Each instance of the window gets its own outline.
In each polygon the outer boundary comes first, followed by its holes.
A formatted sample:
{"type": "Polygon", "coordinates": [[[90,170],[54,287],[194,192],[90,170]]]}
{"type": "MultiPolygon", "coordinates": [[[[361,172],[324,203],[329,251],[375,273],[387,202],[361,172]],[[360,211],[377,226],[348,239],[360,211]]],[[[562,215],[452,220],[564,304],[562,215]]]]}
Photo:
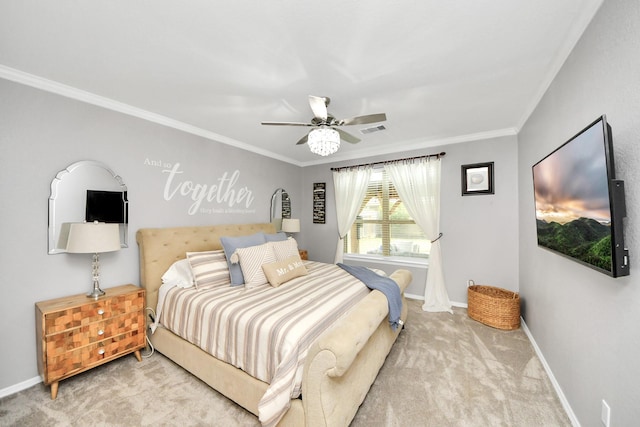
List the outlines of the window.
{"type": "Polygon", "coordinates": [[[396,190],[384,169],[377,169],[372,171],[367,191],[357,218],[345,239],[344,254],[356,254],[392,257],[410,257],[427,258],[431,245],[420,228],[409,215],[396,190]]]}

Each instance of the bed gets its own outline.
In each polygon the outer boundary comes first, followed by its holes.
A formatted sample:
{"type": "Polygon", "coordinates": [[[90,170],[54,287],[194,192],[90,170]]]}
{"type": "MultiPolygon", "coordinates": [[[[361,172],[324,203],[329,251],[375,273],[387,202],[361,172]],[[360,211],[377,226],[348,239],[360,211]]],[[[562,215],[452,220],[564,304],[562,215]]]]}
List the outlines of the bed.
{"type": "MultiPolygon", "coordinates": [[[[402,328],[392,329],[389,324],[389,304],[383,292],[373,290],[352,306],[311,343],[304,361],[301,383],[301,397],[288,401],[288,411],[278,421],[279,426],[346,426],[351,422],[402,328]]],[[[273,224],[242,224],[206,226],[140,229],[136,235],[140,256],[140,282],[146,291],[146,306],[156,309],[162,276],[175,261],[185,258],[187,252],[211,251],[221,249],[221,236],[246,236],[261,232],[269,234],[275,232],[273,224]]],[[[166,328],[160,327],[149,337],[155,349],[205,382],[210,386],[257,416],[259,403],[269,388],[269,384],[252,376],[233,365],[220,360],[166,328]]],[[[406,270],[398,270],[388,277],[396,282],[402,293],[401,321],[405,322],[407,314],[404,291],[411,281],[411,273],[406,270]]]]}

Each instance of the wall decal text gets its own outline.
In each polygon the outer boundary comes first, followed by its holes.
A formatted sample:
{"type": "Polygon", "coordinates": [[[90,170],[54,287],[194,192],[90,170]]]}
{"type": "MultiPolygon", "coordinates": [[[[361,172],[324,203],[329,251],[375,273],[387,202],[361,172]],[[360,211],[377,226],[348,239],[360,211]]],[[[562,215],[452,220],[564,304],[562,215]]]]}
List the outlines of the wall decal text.
{"type": "Polygon", "coordinates": [[[178,196],[190,198],[193,202],[188,209],[188,214],[193,215],[199,212],[204,214],[225,213],[242,214],[255,213],[255,209],[249,209],[255,198],[252,191],[246,186],[241,187],[237,185],[240,175],[240,171],[236,170],[230,173],[226,171],[217,179],[215,184],[202,184],[189,180],[182,180],[184,171],[180,169],[180,163],[171,164],[160,160],[152,160],[146,157],[144,165],[162,167],[162,173],[167,175],[163,193],[164,200],[169,201],[178,196]],[[202,205],[204,201],[223,206],[221,207],[207,207],[202,205]]]}

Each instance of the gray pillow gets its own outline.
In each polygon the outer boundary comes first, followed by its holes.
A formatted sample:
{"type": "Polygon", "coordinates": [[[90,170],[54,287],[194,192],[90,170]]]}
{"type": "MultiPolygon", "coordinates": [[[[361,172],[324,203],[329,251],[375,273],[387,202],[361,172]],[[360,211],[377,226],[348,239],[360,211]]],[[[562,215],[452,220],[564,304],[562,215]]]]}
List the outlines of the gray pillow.
{"type": "Polygon", "coordinates": [[[287,237],[286,233],[282,232],[277,232],[279,233],[271,234],[265,234],[265,237],[267,242],[274,241],[282,241],[287,240],[288,237],[287,237]]]}
{"type": "Polygon", "coordinates": [[[231,281],[231,286],[235,286],[244,284],[244,279],[240,265],[231,263],[231,257],[238,248],[243,248],[260,245],[267,242],[264,232],[259,232],[255,234],[246,236],[230,237],[221,237],[220,241],[223,247],[229,269],[231,281]]]}

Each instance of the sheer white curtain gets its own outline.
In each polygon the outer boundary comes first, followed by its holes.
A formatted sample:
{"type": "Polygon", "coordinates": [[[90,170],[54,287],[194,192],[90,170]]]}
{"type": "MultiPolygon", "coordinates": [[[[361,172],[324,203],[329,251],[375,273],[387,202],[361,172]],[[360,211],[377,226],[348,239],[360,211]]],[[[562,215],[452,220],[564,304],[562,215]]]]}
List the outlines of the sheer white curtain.
{"type": "Polygon", "coordinates": [[[389,176],[408,212],[425,234],[432,242],[429,258],[429,264],[425,288],[424,303],[422,307],[424,311],[435,312],[446,311],[452,313],[451,305],[445,285],[439,236],[441,163],[440,158],[425,157],[424,158],[385,164],[385,168],[389,176]]]}
{"type": "Polygon", "coordinates": [[[371,173],[371,166],[367,166],[354,169],[346,169],[333,171],[334,190],[336,207],[339,238],[336,251],[335,260],[336,263],[343,261],[344,249],[344,238],[349,231],[359,212],[367,189],[369,180],[371,173]]]}

